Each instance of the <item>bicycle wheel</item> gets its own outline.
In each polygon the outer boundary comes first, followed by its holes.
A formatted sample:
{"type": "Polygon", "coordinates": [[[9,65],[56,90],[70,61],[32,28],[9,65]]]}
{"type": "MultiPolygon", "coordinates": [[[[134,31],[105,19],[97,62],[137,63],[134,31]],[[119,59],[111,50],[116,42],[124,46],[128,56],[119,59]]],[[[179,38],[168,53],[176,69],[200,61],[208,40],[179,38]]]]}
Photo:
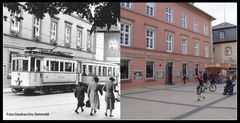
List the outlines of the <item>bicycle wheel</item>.
{"type": "Polygon", "coordinates": [[[212,84],[209,86],[209,90],[212,92],[216,91],[217,88],[216,85],[212,84]]]}

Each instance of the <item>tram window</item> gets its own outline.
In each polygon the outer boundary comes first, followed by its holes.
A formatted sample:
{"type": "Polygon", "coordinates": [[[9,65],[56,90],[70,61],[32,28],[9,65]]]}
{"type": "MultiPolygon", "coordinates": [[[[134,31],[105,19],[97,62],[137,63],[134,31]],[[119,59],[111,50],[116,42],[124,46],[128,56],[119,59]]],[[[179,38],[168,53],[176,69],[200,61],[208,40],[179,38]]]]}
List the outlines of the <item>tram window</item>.
{"type": "Polygon", "coordinates": [[[12,71],[15,71],[16,69],[16,62],[15,61],[17,60],[13,60],[12,67],[12,71]]]}
{"type": "Polygon", "coordinates": [[[51,67],[51,71],[58,71],[59,63],[58,61],[51,61],[50,63],[51,67]]]}
{"type": "Polygon", "coordinates": [[[20,70],[19,69],[19,60],[15,60],[17,61],[16,64],[16,71],[20,70]]]}
{"type": "Polygon", "coordinates": [[[34,71],[35,69],[35,57],[31,57],[31,60],[30,71],[34,71]]]}
{"type": "Polygon", "coordinates": [[[83,75],[86,75],[86,65],[83,65],[83,73],[82,71],[83,75]]]}
{"type": "Polygon", "coordinates": [[[88,71],[89,75],[93,75],[93,66],[91,65],[88,66],[88,71]]]}
{"type": "Polygon", "coordinates": [[[21,71],[28,71],[28,60],[23,60],[23,70],[21,71]]]}
{"type": "Polygon", "coordinates": [[[100,77],[101,75],[101,66],[99,66],[99,72],[98,73],[100,77]]]}
{"type": "Polygon", "coordinates": [[[63,71],[63,62],[60,62],[60,71],[63,71]]]}
{"type": "Polygon", "coordinates": [[[40,72],[40,68],[41,64],[40,66],[40,60],[36,60],[36,71],[39,72],[40,72]]]}
{"type": "Polygon", "coordinates": [[[94,75],[97,75],[97,66],[94,66],[94,75]]]}
{"type": "Polygon", "coordinates": [[[107,73],[106,69],[108,68],[104,67],[103,68],[103,76],[106,76],[106,71],[107,73]]]}
{"type": "Polygon", "coordinates": [[[115,67],[113,67],[113,76],[115,76],[115,67]]]}
{"type": "Polygon", "coordinates": [[[49,71],[49,61],[47,59],[46,64],[46,71],[49,71]]]}
{"type": "Polygon", "coordinates": [[[112,68],[110,67],[108,67],[108,76],[112,76],[112,68]]]}
{"type": "Polygon", "coordinates": [[[65,62],[65,71],[67,72],[71,72],[72,68],[72,63],[68,62],[65,62]]]}
{"type": "Polygon", "coordinates": [[[71,72],[75,72],[75,63],[73,63],[73,71],[71,72]]]}

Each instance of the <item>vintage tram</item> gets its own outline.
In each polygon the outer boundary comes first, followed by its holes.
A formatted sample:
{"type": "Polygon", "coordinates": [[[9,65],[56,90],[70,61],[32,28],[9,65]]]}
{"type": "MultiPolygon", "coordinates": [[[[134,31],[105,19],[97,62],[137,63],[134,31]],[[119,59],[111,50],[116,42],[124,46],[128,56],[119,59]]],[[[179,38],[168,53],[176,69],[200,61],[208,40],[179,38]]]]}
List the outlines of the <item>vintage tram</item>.
{"type": "Polygon", "coordinates": [[[93,76],[97,76],[100,78],[100,82],[106,82],[110,76],[118,78],[119,65],[116,64],[91,60],[81,59],[73,57],[70,53],[57,51],[52,51],[48,49],[39,48],[33,47],[26,47],[24,54],[16,54],[12,55],[11,76],[11,84],[12,92],[16,93],[19,92],[24,92],[24,94],[30,94],[36,91],[39,91],[45,93],[50,93],[60,91],[69,92],[73,91],[77,83],[80,82],[88,83],[92,81],[93,76]]]}

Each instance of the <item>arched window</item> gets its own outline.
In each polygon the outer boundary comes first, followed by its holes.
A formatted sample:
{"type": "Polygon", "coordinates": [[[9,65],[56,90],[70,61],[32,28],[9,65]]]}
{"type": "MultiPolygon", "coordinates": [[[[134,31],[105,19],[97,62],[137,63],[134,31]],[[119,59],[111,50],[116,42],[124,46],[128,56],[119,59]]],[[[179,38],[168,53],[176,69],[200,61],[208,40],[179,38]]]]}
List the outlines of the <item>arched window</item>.
{"type": "Polygon", "coordinates": [[[225,56],[231,55],[232,53],[232,48],[228,46],[226,47],[225,48],[225,56]]]}

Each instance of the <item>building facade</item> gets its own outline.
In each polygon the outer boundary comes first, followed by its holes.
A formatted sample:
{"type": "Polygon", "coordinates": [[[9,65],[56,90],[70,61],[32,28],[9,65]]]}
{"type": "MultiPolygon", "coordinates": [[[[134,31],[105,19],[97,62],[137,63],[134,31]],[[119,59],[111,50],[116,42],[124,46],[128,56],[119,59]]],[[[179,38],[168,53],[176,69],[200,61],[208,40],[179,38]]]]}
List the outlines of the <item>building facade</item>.
{"type": "Polygon", "coordinates": [[[212,63],[212,44],[211,21],[216,19],[189,3],[137,3],[125,2],[121,4],[121,33],[120,37],[121,51],[121,89],[147,86],[183,83],[182,77],[185,73],[188,79],[187,81],[195,81],[195,77],[199,71],[205,70],[206,63],[212,63]]]}
{"type": "Polygon", "coordinates": [[[90,34],[90,30],[93,25],[86,20],[85,20],[74,14],[70,15],[65,15],[61,13],[51,18],[47,13],[44,18],[45,19],[39,20],[34,17],[34,16],[23,11],[19,14],[12,14],[6,9],[8,8],[3,7],[3,15],[8,17],[6,21],[3,21],[3,87],[10,87],[11,73],[11,54],[23,54],[26,47],[35,47],[48,49],[52,49],[56,51],[70,52],[75,57],[79,59],[86,60],[96,60],[96,34],[90,34]],[[19,16],[23,17],[23,20],[19,21],[16,20],[15,16],[19,16]]]}
{"type": "Polygon", "coordinates": [[[212,31],[213,35],[213,44],[214,62],[216,64],[229,64],[230,66],[230,70],[235,71],[236,71],[237,65],[237,26],[226,22],[224,22],[212,27],[212,31]]]}

